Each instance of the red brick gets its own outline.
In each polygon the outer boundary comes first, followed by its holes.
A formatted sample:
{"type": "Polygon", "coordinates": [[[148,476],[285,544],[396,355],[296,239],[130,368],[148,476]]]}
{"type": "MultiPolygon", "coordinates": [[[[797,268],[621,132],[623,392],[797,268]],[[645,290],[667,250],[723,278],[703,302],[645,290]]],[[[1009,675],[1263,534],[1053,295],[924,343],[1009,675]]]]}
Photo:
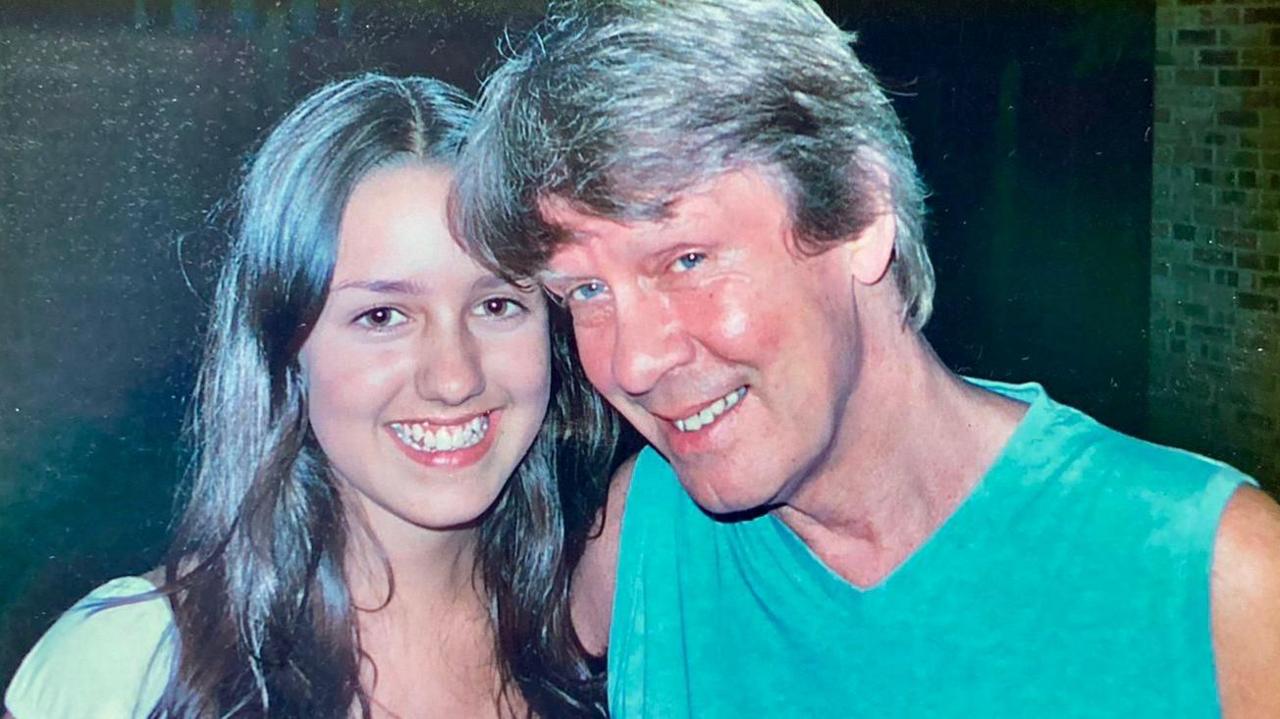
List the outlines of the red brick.
{"type": "Polygon", "coordinates": [[[1241,48],[1262,46],[1268,44],[1268,28],[1258,25],[1247,25],[1224,28],[1219,31],[1219,44],[1229,47],[1241,48]]]}
{"type": "Polygon", "coordinates": [[[1250,199],[1245,192],[1238,190],[1220,190],[1218,196],[1218,204],[1224,206],[1229,206],[1242,207],[1249,203],[1250,199]]]}
{"type": "Polygon", "coordinates": [[[1236,305],[1242,309],[1256,311],[1262,311],[1274,313],[1280,311],[1280,301],[1276,298],[1258,294],[1239,292],[1236,296],[1236,305]]]}
{"type": "Polygon", "coordinates": [[[1174,122],[1179,123],[1183,123],[1195,127],[1202,127],[1211,125],[1216,122],[1216,114],[1212,108],[1180,107],[1174,106],[1170,108],[1174,114],[1174,122]]]}
{"type": "Polygon", "coordinates": [[[1232,227],[1235,223],[1235,212],[1229,209],[1202,207],[1195,207],[1192,212],[1196,224],[1218,228],[1223,227],[1232,227]]]}
{"type": "Polygon", "coordinates": [[[1258,85],[1260,81],[1260,71],[1256,69],[1224,69],[1218,71],[1218,85],[1222,87],[1254,87],[1258,85]]]}
{"type": "Polygon", "coordinates": [[[1200,24],[1205,25],[1235,25],[1239,23],[1241,15],[1239,9],[1235,8],[1226,8],[1212,9],[1206,8],[1199,11],[1200,24]]]}
{"type": "Polygon", "coordinates": [[[1212,29],[1177,29],[1176,42],[1180,45],[1212,45],[1216,43],[1217,37],[1217,32],[1212,29]]]}
{"type": "MultiPolygon", "coordinates": [[[[1193,68],[1178,68],[1175,77],[1175,84],[1183,86],[1213,86],[1215,83],[1215,71],[1211,69],[1193,68]]],[[[1158,98],[1156,104],[1161,104],[1158,98]]]]}
{"type": "MultiPolygon", "coordinates": [[[[1280,255],[1280,234],[1276,233],[1266,233],[1258,235],[1258,251],[1280,255]]],[[[1277,328],[1277,334],[1280,335],[1280,325],[1277,328]]]]}
{"type": "MultiPolygon", "coordinates": [[[[1174,280],[1182,283],[1197,284],[1212,284],[1211,271],[1207,268],[1194,265],[1180,264],[1172,266],[1171,273],[1174,280]]],[[[1207,317],[1207,309],[1200,305],[1184,304],[1182,307],[1185,317],[1207,317]],[[1204,310],[1203,316],[1198,311],[1193,313],[1192,310],[1198,308],[1204,310]]]]}
{"type": "Polygon", "coordinates": [[[1280,67],[1280,49],[1246,48],[1240,52],[1238,58],[1241,64],[1252,67],[1267,68],[1273,68],[1280,67]]]}
{"type": "Polygon", "coordinates": [[[1199,64],[1205,66],[1234,66],[1238,64],[1240,59],[1240,53],[1234,49],[1201,49],[1198,54],[1199,64]]]}
{"type": "MultiPolygon", "coordinates": [[[[1256,351],[1271,351],[1275,345],[1274,339],[1264,333],[1258,332],[1240,332],[1236,338],[1236,346],[1241,349],[1256,351]]],[[[1257,284],[1255,279],[1255,289],[1257,284]]]]}
{"type": "Polygon", "coordinates": [[[1280,7],[1271,7],[1267,8],[1254,8],[1246,9],[1244,15],[1244,22],[1249,23],[1280,23],[1280,7]]]}
{"type": "Polygon", "coordinates": [[[1236,127],[1258,127],[1260,123],[1257,111],[1223,111],[1218,113],[1218,122],[1222,125],[1236,127]]]}
{"type": "Polygon", "coordinates": [[[1202,147],[1178,146],[1173,149],[1173,162],[1185,164],[1211,164],[1213,156],[1212,150],[1202,147]]]}
{"type": "Polygon", "coordinates": [[[1247,110],[1259,109],[1280,108],[1280,91],[1270,90],[1247,90],[1242,93],[1242,107],[1247,110]]]}
{"type": "Polygon", "coordinates": [[[1255,152],[1243,151],[1236,151],[1228,154],[1224,153],[1223,164],[1236,168],[1257,169],[1260,165],[1260,161],[1259,154],[1255,152]]]}
{"type": "Polygon", "coordinates": [[[1256,214],[1249,218],[1241,225],[1243,229],[1270,232],[1274,232],[1280,229],[1280,224],[1274,214],[1263,213],[1261,214],[1256,214]]]}
{"type": "Polygon", "coordinates": [[[1280,256],[1272,255],[1266,255],[1254,253],[1240,253],[1236,259],[1236,266],[1241,269],[1268,272],[1280,272],[1280,256]]]}
{"type": "Polygon", "coordinates": [[[1256,249],[1258,242],[1256,234],[1229,230],[1220,229],[1216,231],[1215,237],[1218,243],[1225,246],[1243,249],[1256,249]]]}

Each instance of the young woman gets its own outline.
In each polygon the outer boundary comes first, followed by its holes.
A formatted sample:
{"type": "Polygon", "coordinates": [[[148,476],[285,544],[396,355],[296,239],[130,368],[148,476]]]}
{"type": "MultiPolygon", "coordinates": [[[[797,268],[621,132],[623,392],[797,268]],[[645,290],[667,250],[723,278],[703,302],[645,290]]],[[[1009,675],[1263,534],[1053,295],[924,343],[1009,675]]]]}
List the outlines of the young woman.
{"type": "Polygon", "coordinates": [[[452,165],[471,110],[463,96],[439,82],[370,75],[326,87],[301,103],[272,131],[253,161],[241,190],[235,239],[220,282],[191,427],[198,454],[187,504],[169,557],[155,576],[120,578],[98,589],[59,620],[27,657],[6,694],[6,708],[18,719],[121,717],[573,716],[602,714],[602,690],[570,626],[566,587],[601,492],[591,480],[605,476],[614,433],[609,415],[574,368],[565,333],[550,330],[552,310],[537,289],[513,285],[475,263],[450,235],[446,219],[452,165]]]}

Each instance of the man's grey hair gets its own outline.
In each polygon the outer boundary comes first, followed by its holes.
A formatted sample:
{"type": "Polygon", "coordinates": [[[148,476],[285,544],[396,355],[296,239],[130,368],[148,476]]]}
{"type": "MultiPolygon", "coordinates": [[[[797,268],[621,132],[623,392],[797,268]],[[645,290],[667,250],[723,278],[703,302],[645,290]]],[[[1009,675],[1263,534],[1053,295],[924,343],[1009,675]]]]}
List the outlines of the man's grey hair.
{"type": "Polygon", "coordinates": [[[460,234],[480,257],[513,279],[535,277],[564,237],[539,211],[548,199],[564,202],[577,211],[620,221],[661,221],[681,194],[727,171],[755,167],[777,181],[788,201],[799,250],[814,253],[856,237],[889,208],[897,221],[892,272],[903,301],[903,321],[919,330],[933,307],[934,275],[923,241],[925,190],[898,117],[873,75],[860,63],[852,49],[853,36],[837,27],[812,0],[582,0],[552,4],[543,23],[521,42],[485,84],[481,108],[460,161],[455,216],[460,234]]]}

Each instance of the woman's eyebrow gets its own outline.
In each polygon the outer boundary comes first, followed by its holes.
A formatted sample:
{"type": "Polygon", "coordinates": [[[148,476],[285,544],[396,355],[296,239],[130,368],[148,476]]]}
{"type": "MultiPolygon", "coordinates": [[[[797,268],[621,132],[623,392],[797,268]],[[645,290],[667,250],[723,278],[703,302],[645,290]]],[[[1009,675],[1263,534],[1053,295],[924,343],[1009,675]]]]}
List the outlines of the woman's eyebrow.
{"type": "Polygon", "coordinates": [[[518,285],[514,284],[499,276],[490,274],[478,278],[473,284],[474,289],[483,291],[504,290],[513,290],[526,293],[532,288],[522,288],[518,285]]]}
{"type": "Polygon", "coordinates": [[[331,292],[336,292],[347,289],[359,289],[382,294],[402,294],[419,295],[425,293],[425,288],[421,283],[410,280],[395,280],[374,279],[370,280],[349,280],[338,283],[332,288],[331,292]]]}

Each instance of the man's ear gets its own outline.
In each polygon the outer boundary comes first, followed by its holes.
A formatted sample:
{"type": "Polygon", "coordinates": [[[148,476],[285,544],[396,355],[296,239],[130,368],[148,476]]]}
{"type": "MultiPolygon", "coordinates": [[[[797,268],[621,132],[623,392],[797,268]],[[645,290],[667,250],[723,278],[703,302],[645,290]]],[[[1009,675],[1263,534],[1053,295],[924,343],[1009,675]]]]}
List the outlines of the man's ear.
{"type": "Polygon", "coordinates": [[[879,282],[887,272],[893,257],[896,232],[896,215],[891,211],[881,211],[875,219],[859,236],[848,243],[849,261],[853,277],[860,283],[866,285],[873,285],[879,282]]]}

